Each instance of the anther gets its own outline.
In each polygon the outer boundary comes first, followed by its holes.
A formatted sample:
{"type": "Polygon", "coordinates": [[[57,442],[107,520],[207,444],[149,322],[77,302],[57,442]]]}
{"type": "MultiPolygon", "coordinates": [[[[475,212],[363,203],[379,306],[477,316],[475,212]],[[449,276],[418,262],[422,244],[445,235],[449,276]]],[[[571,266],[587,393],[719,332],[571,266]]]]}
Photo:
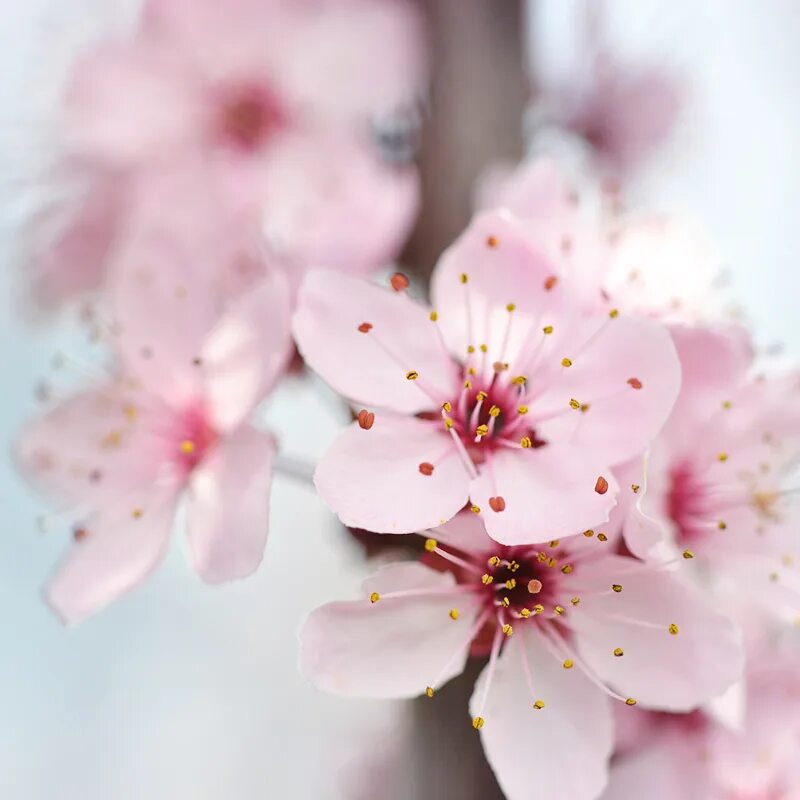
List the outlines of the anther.
{"type": "Polygon", "coordinates": [[[637,702],[634,698],[626,698],[625,702],[627,706],[635,706],[637,702]]]}
{"type": "Polygon", "coordinates": [[[499,513],[505,510],[506,506],[506,502],[502,496],[489,497],[489,504],[493,511],[499,513]]]}
{"type": "Polygon", "coordinates": [[[373,327],[372,323],[366,322],[362,322],[358,327],[358,331],[362,333],[368,333],[373,327]]]}
{"type": "Polygon", "coordinates": [[[527,449],[532,447],[532,442],[531,437],[525,436],[521,438],[520,443],[521,447],[527,449]]]}
{"type": "Polygon", "coordinates": [[[583,534],[586,538],[590,538],[594,536],[594,530],[590,529],[587,530],[583,532],[583,534]]]}
{"type": "Polygon", "coordinates": [[[494,580],[492,576],[487,573],[486,573],[482,575],[481,580],[484,585],[488,585],[492,584],[493,580],[494,580]]]}
{"type": "Polygon", "coordinates": [[[526,619],[530,617],[531,615],[531,610],[525,607],[520,610],[520,616],[526,619]]]}
{"type": "Polygon", "coordinates": [[[406,379],[411,381],[415,380],[419,377],[419,373],[415,370],[411,370],[406,373],[406,379]]]}
{"type": "Polygon", "coordinates": [[[488,435],[489,430],[487,424],[479,424],[476,429],[476,436],[481,437],[488,435]]]}
{"type": "Polygon", "coordinates": [[[493,567],[494,567],[498,566],[501,562],[501,560],[498,556],[494,555],[488,559],[488,564],[493,567]]]}
{"type": "Polygon", "coordinates": [[[616,647],[613,651],[613,655],[616,657],[621,657],[625,654],[622,648],[616,647]]]}
{"type": "Polygon", "coordinates": [[[480,514],[481,510],[479,506],[475,505],[471,505],[470,507],[470,511],[475,514],[480,514]]]}
{"type": "Polygon", "coordinates": [[[488,345],[484,343],[479,345],[479,348],[482,353],[487,353],[488,351],[488,345]]]}
{"type": "Polygon", "coordinates": [[[570,601],[573,606],[575,606],[579,605],[580,601],[580,597],[576,596],[572,597],[570,601]]]}
{"type": "Polygon", "coordinates": [[[507,624],[504,624],[502,628],[502,632],[508,637],[510,637],[513,633],[513,628],[510,624],[506,623],[507,624]]]}
{"type": "Polygon", "coordinates": [[[542,584],[540,580],[534,578],[528,581],[527,588],[528,592],[532,594],[538,594],[542,589],[542,584]]]}
{"type": "Polygon", "coordinates": [[[672,635],[677,635],[679,632],[679,627],[675,623],[671,623],[668,628],[669,633],[672,635]]]}
{"type": "Polygon", "coordinates": [[[139,519],[141,518],[143,514],[143,510],[142,509],[137,507],[132,510],[132,517],[135,519],[139,519]]]}
{"type": "Polygon", "coordinates": [[[505,585],[507,589],[511,590],[515,588],[517,583],[515,578],[511,578],[506,581],[505,585]]]}
{"type": "Polygon", "coordinates": [[[642,383],[637,377],[632,377],[627,380],[627,384],[633,388],[633,389],[638,390],[642,388],[642,383]]]}
{"type": "Polygon", "coordinates": [[[556,548],[560,545],[560,541],[559,539],[555,539],[550,541],[549,546],[551,548],[556,548]]]}
{"type": "Polygon", "coordinates": [[[534,614],[539,615],[543,613],[544,611],[544,606],[541,604],[536,604],[533,608],[533,610],[534,614]]]}
{"type": "Polygon", "coordinates": [[[452,608],[449,612],[449,617],[454,621],[458,619],[459,617],[459,613],[458,609],[454,608],[452,608]]]}
{"type": "Polygon", "coordinates": [[[374,604],[380,601],[381,597],[379,593],[377,592],[372,592],[369,598],[371,603],[374,604]]]}
{"type": "Polygon", "coordinates": [[[488,247],[493,248],[498,247],[499,241],[495,235],[491,235],[486,238],[486,243],[488,247]]]}
{"type": "Polygon", "coordinates": [[[425,693],[428,698],[432,698],[434,695],[434,691],[433,687],[428,686],[426,689],[425,693]]]}
{"type": "Polygon", "coordinates": [[[562,664],[563,668],[568,670],[573,668],[574,664],[573,660],[571,659],[567,659],[562,664]]]}
{"type": "Polygon", "coordinates": [[[472,725],[474,729],[479,730],[484,726],[485,722],[484,718],[480,717],[475,717],[472,721],[472,725]]]}
{"type": "Polygon", "coordinates": [[[509,608],[510,606],[510,599],[506,596],[504,596],[501,600],[501,605],[505,608],[509,608]]]}
{"type": "Polygon", "coordinates": [[[195,445],[193,441],[187,439],[181,442],[180,449],[183,454],[189,455],[193,453],[195,449],[195,445]]]}
{"type": "Polygon", "coordinates": [[[435,322],[438,320],[438,313],[434,310],[432,310],[429,315],[429,317],[430,321],[435,322]]]}
{"type": "Polygon", "coordinates": [[[357,415],[357,420],[361,429],[368,430],[372,428],[375,418],[375,414],[364,409],[361,409],[357,415]]]}
{"type": "Polygon", "coordinates": [[[513,377],[511,381],[512,384],[521,386],[526,384],[528,377],[521,375],[513,377]]]}
{"type": "Polygon", "coordinates": [[[624,590],[623,589],[622,585],[618,584],[612,584],[612,590],[616,593],[620,593],[624,590]]]}
{"type": "Polygon", "coordinates": [[[524,405],[522,405],[518,407],[517,412],[518,414],[523,415],[527,414],[529,410],[528,406],[524,405]]]}
{"type": "Polygon", "coordinates": [[[462,284],[467,284],[469,279],[469,277],[466,273],[462,273],[460,276],[460,280],[462,284]]]}
{"type": "Polygon", "coordinates": [[[560,616],[564,613],[564,609],[561,605],[556,605],[553,610],[555,614],[560,616]]]}
{"type": "Polygon", "coordinates": [[[564,357],[561,362],[561,365],[566,368],[572,366],[572,361],[569,357],[564,357]]]}
{"type": "Polygon", "coordinates": [[[476,402],[483,402],[487,397],[487,393],[482,390],[477,393],[476,398],[476,402]]]}
{"type": "Polygon", "coordinates": [[[533,704],[533,708],[537,710],[542,710],[545,706],[545,704],[543,700],[537,699],[533,704]]]}
{"type": "Polygon", "coordinates": [[[559,279],[555,276],[552,275],[545,279],[544,286],[545,290],[548,291],[552,290],[556,284],[559,279]]]}
{"type": "Polygon", "coordinates": [[[409,287],[409,280],[407,276],[400,272],[396,272],[391,276],[390,281],[391,287],[397,292],[401,292],[405,290],[409,287]]]}
{"type": "Polygon", "coordinates": [[[721,520],[718,523],[718,529],[721,530],[726,530],[727,528],[727,524],[725,521],[721,520]]]}
{"type": "Polygon", "coordinates": [[[732,407],[732,403],[729,401],[724,401],[722,404],[723,409],[729,409],[732,407]]]}
{"type": "Polygon", "coordinates": [[[603,495],[608,491],[609,485],[607,480],[602,476],[598,476],[594,489],[595,492],[601,495],[603,495]]]}
{"type": "Polygon", "coordinates": [[[545,335],[549,335],[553,333],[554,329],[555,328],[551,325],[546,325],[548,326],[544,326],[542,330],[545,335]]]}
{"type": "Polygon", "coordinates": [[[438,546],[437,540],[432,538],[428,538],[425,542],[425,550],[429,552],[435,551],[438,546]]]}
{"type": "Polygon", "coordinates": [[[694,554],[692,551],[687,549],[683,551],[682,555],[684,559],[689,560],[693,558],[694,558],[694,554]]]}
{"type": "Polygon", "coordinates": [[[452,412],[452,405],[449,401],[445,401],[442,405],[442,410],[448,413],[452,412]]]}
{"type": "Polygon", "coordinates": [[[631,489],[634,494],[638,493],[640,489],[640,485],[636,484],[631,484],[631,489]]]}
{"type": "Polygon", "coordinates": [[[580,403],[577,399],[573,398],[569,400],[569,406],[577,411],[580,407],[580,403]]]}
{"type": "Polygon", "coordinates": [[[509,313],[513,313],[516,309],[516,305],[513,303],[508,303],[506,307],[506,309],[509,313]]]}
{"type": "Polygon", "coordinates": [[[562,567],[561,572],[564,574],[571,574],[573,570],[572,566],[568,564],[567,564],[562,567]]]}
{"type": "Polygon", "coordinates": [[[499,407],[493,404],[490,408],[488,413],[490,417],[497,417],[500,415],[501,411],[499,407]]]}
{"type": "Polygon", "coordinates": [[[602,532],[601,532],[597,534],[598,541],[603,542],[609,541],[608,540],[608,538],[606,534],[602,532]]]}
{"type": "Polygon", "coordinates": [[[613,319],[617,318],[619,314],[619,310],[615,308],[609,311],[609,317],[613,319]]]}
{"type": "Polygon", "coordinates": [[[73,537],[74,541],[79,542],[87,538],[89,534],[88,530],[83,527],[78,527],[73,530],[73,537]]]}
{"type": "Polygon", "coordinates": [[[718,459],[720,462],[724,462],[728,460],[728,456],[727,453],[723,452],[718,455],[718,459]]]}
{"type": "Polygon", "coordinates": [[[434,469],[434,465],[429,462],[421,462],[418,467],[419,471],[422,475],[429,476],[433,475],[434,469]]]}

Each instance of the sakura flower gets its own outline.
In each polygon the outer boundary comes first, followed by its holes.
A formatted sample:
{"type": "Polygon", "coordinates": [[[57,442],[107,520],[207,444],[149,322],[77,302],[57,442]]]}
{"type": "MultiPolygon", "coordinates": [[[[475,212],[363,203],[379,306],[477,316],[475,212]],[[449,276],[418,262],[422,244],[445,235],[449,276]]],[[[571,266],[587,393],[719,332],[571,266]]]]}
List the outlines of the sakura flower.
{"type": "Polygon", "coordinates": [[[609,800],[632,800],[640,798],[644,790],[655,800],[670,800],[679,797],[689,800],[792,800],[800,791],[800,773],[797,766],[800,755],[800,727],[797,722],[800,693],[795,660],[785,653],[773,655],[767,662],[760,655],[748,671],[745,720],[741,730],[730,730],[700,711],[685,715],[645,712],[636,713],[637,737],[620,750],[612,768],[609,787],[603,798],[609,800]]]}
{"type": "Polygon", "coordinates": [[[752,358],[748,338],[738,329],[675,328],[671,331],[683,366],[684,381],[673,414],[651,450],[645,479],[638,480],[637,501],[623,529],[629,549],[643,557],[679,559],[696,579],[707,585],[741,594],[775,612],[800,608],[800,552],[796,533],[798,516],[791,479],[800,451],[800,416],[793,398],[800,387],[797,373],[771,378],[751,378],[752,358]]]}
{"type": "Polygon", "coordinates": [[[321,495],[347,525],[380,532],[405,533],[440,524],[455,515],[468,501],[495,540],[510,545],[544,541],[603,523],[614,506],[618,488],[611,468],[641,451],[665,421],[679,388],[679,366],[667,331],[651,322],[606,312],[586,314],[570,280],[556,278],[550,261],[520,223],[508,214],[492,213],[480,216],[442,257],[432,277],[433,309],[408,297],[401,275],[392,280],[397,292],[328,271],[311,272],[302,289],[294,322],[295,339],[305,360],[334,388],[373,415],[368,426],[360,419],[343,432],[319,463],[314,481],[321,495]]]}
{"type": "Polygon", "coordinates": [[[130,253],[135,265],[121,263],[114,282],[116,319],[113,325],[120,367],[108,381],[59,404],[25,431],[18,446],[23,468],[37,484],[70,506],[81,521],[75,529],[75,542],[46,590],[47,601],[66,622],[78,622],[141,583],[163,557],[181,499],[187,495],[187,531],[196,569],[205,580],[213,583],[251,574],[260,562],[268,528],[269,491],[275,447],[274,437],[251,426],[246,418],[278,379],[287,357],[289,342],[289,293],[283,276],[275,273],[221,308],[194,261],[157,238],[148,249],[140,246],[130,253]]]}
{"type": "Polygon", "coordinates": [[[609,696],[628,706],[639,704],[664,710],[688,711],[736,681],[741,667],[740,646],[734,625],[705,607],[701,599],[670,571],[617,555],[594,535],[551,542],[545,546],[500,546],[487,537],[479,520],[467,512],[427,534],[425,561],[386,565],[364,583],[362,600],[330,603],[312,612],[301,633],[301,671],[321,689],[343,695],[367,697],[435,697],[438,688],[461,672],[471,651],[491,641],[489,660],[476,685],[468,711],[501,786],[509,800],[563,797],[580,800],[599,797],[607,778],[607,764],[614,742],[609,696]]]}

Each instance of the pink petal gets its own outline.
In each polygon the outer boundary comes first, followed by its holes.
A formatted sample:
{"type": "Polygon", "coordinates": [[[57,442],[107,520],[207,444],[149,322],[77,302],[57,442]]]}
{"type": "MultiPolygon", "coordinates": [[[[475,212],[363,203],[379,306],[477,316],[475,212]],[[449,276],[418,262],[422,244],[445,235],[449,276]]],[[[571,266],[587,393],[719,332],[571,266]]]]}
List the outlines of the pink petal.
{"type": "Polygon", "coordinates": [[[546,418],[537,432],[546,440],[563,440],[567,435],[574,445],[596,453],[612,465],[620,463],[642,451],[661,429],[675,402],[680,386],[680,365],[667,329],[649,321],[631,318],[610,319],[586,344],[573,343],[574,352],[565,352],[563,356],[571,358],[572,365],[559,371],[548,389],[537,398],[535,413],[546,418]],[[568,413],[572,399],[589,406],[587,413],[568,413]],[[560,413],[549,421],[547,415],[560,413]]]}
{"type": "Polygon", "coordinates": [[[633,559],[609,556],[583,576],[578,568],[571,576],[569,592],[581,597],[581,603],[569,618],[580,654],[599,677],[625,697],[633,697],[643,705],[661,710],[688,711],[722,693],[742,675],[742,647],[737,627],[726,617],[711,610],[704,599],[674,573],[661,569],[645,567],[633,559]],[[652,623],[657,627],[646,627],[617,617],[652,623]],[[671,635],[669,624],[678,625],[678,634],[671,635]],[[613,583],[623,587],[619,593],[610,590],[613,583]],[[616,658],[614,648],[622,648],[624,655],[616,658]]]}
{"type": "Polygon", "coordinates": [[[314,480],[321,497],[334,510],[345,525],[383,533],[406,533],[426,530],[447,521],[463,507],[468,497],[468,475],[450,439],[435,422],[392,417],[377,413],[372,429],[362,430],[356,422],[342,432],[318,464],[314,480]],[[419,469],[421,463],[435,463],[433,474],[425,475],[419,469]]]}
{"type": "Polygon", "coordinates": [[[178,491],[173,483],[164,485],[150,485],[118,502],[101,509],[88,519],[85,527],[86,535],[72,545],[67,556],[46,589],[46,601],[65,623],[75,623],[98,611],[141,583],[159,563],[165,552],[178,500],[178,491]]]}
{"type": "Polygon", "coordinates": [[[209,410],[217,430],[228,430],[239,424],[272,389],[283,371],[291,352],[289,284],[281,273],[274,272],[232,302],[229,308],[209,334],[202,348],[202,370],[209,410]]]}
{"type": "Polygon", "coordinates": [[[607,521],[618,491],[614,476],[602,461],[589,452],[567,444],[555,443],[540,448],[504,450],[492,456],[491,462],[483,466],[478,477],[471,482],[470,496],[473,503],[479,507],[489,536],[505,545],[531,544],[572,535],[607,521]],[[499,513],[492,510],[489,500],[497,495],[505,499],[505,509],[499,513]],[[595,490],[599,477],[607,479],[608,487],[602,495],[595,490]]]}
{"type": "Polygon", "coordinates": [[[436,324],[430,321],[428,309],[401,293],[334,272],[312,271],[301,289],[293,325],[296,342],[305,360],[337,391],[361,403],[408,413],[429,409],[439,410],[439,406],[450,394],[458,379],[454,366],[440,342],[436,324]],[[419,374],[419,380],[408,380],[405,375],[412,370],[419,374]],[[372,326],[367,333],[358,329],[365,323],[372,326]]]}
{"type": "Polygon", "coordinates": [[[131,491],[154,480],[162,458],[163,445],[152,433],[153,423],[158,423],[162,416],[147,397],[121,384],[108,384],[98,389],[78,395],[61,403],[23,430],[17,446],[17,456],[22,469],[36,485],[66,501],[91,504],[126,495],[131,491]]]}
{"type": "Polygon", "coordinates": [[[487,212],[477,216],[466,230],[440,258],[431,279],[431,290],[434,306],[439,314],[442,332],[452,353],[463,358],[468,345],[488,344],[488,363],[496,360],[513,361],[521,345],[531,335],[541,336],[541,318],[547,316],[548,323],[564,314],[565,292],[548,290],[546,281],[554,275],[555,268],[540,246],[526,230],[522,223],[505,212],[487,212]],[[510,302],[516,305],[510,340],[504,350],[503,343],[509,318],[506,308],[510,302]]]}
{"type": "Polygon", "coordinates": [[[495,550],[495,541],[488,536],[481,516],[469,511],[464,511],[455,516],[443,525],[436,528],[431,534],[436,540],[447,545],[448,547],[468,553],[483,553],[495,550]]]}
{"type": "Polygon", "coordinates": [[[470,716],[482,716],[485,721],[481,736],[487,758],[508,800],[552,800],[557,797],[572,800],[594,800],[605,786],[613,741],[612,719],[607,698],[576,669],[567,670],[543,648],[534,635],[528,636],[515,632],[500,655],[485,707],[480,704],[486,687],[488,667],[481,673],[470,702],[470,716]],[[543,700],[544,708],[532,708],[535,700],[543,700]],[[531,680],[526,679],[525,663],[531,680]]]}
{"type": "Polygon", "coordinates": [[[358,601],[330,603],[313,611],[301,630],[300,666],[302,673],[319,688],[333,693],[364,697],[413,697],[423,693],[428,686],[441,685],[462,671],[467,658],[471,639],[469,635],[479,607],[468,592],[456,589],[452,575],[433,571],[417,563],[399,566],[394,565],[378,572],[367,584],[368,590],[383,593],[405,589],[431,592],[403,598],[384,597],[373,604],[367,596],[358,601]],[[449,612],[454,606],[461,612],[456,620],[451,619],[449,612]],[[452,593],[438,593],[453,586],[452,593]]]}
{"type": "Polygon", "coordinates": [[[226,437],[207,459],[193,473],[190,486],[191,500],[188,512],[187,530],[197,571],[207,583],[216,583],[246,576],[254,572],[261,562],[268,532],[270,493],[275,445],[274,438],[246,424],[226,437]]]}

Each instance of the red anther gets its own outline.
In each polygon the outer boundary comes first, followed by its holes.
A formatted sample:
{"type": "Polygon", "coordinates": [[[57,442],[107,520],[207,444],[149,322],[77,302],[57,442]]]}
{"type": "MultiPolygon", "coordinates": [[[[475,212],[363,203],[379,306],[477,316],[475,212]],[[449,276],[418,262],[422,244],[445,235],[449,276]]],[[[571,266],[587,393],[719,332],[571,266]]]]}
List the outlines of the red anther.
{"type": "Polygon", "coordinates": [[[632,377],[627,380],[627,383],[634,389],[638,390],[642,388],[642,382],[638,378],[632,377]]]}
{"type": "Polygon", "coordinates": [[[500,373],[508,369],[508,363],[497,361],[493,363],[493,371],[496,373],[500,373]]]}
{"type": "Polygon", "coordinates": [[[395,291],[400,292],[405,290],[410,286],[408,277],[401,272],[396,272],[391,276],[390,281],[391,286],[395,291]]]}
{"type": "Polygon", "coordinates": [[[73,530],[73,539],[77,542],[81,541],[88,537],[89,533],[87,529],[82,527],[78,527],[73,530]]]}
{"type": "Polygon", "coordinates": [[[603,476],[599,476],[596,482],[595,487],[595,492],[601,495],[605,494],[608,490],[609,486],[608,482],[603,476]]]}
{"type": "Polygon", "coordinates": [[[506,506],[505,499],[501,496],[489,497],[489,504],[493,511],[499,513],[505,510],[506,506]]]}
{"type": "Polygon", "coordinates": [[[363,322],[358,326],[358,330],[363,333],[368,333],[373,327],[372,323],[367,322],[363,322]]]}
{"type": "Polygon", "coordinates": [[[357,420],[361,428],[368,431],[373,426],[375,418],[375,414],[364,409],[361,409],[357,415],[357,420]]]}
{"type": "Polygon", "coordinates": [[[545,290],[549,291],[552,290],[558,281],[557,276],[551,275],[545,280],[544,285],[545,290]]]}
{"type": "Polygon", "coordinates": [[[425,476],[429,476],[433,474],[434,469],[434,465],[428,462],[423,462],[419,464],[419,472],[425,476]]]}
{"type": "Polygon", "coordinates": [[[489,235],[486,240],[487,247],[493,248],[497,247],[500,241],[493,235],[489,235]]]}

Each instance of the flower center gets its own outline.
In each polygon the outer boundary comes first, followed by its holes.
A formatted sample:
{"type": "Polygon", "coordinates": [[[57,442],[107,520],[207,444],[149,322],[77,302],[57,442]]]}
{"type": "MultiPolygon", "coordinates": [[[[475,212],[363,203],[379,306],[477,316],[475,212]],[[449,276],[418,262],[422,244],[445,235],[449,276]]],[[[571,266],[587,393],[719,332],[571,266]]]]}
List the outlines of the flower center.
{"type": "Polygon", "coordinates": [[[211,448],[215,445],[219,435],[210,424],[205,413],[201,408],[195,406],[188,409],[180,415],[175,432],[174,443],[172,449],[172,459],[184,474],[191,473],[206,456],[211,448]]]}
{"type": "Polygon", "coordinates": [[[708,493],[708,487],[698,478],[690,465],[683,463],[672,470],[670,477],[670,486],[666,500],[667,512],[677,528],[679,544],[695,544],[710,534],[714,528],[708,493]]]}
{"type": "Polygon", "coordinates": [[[274,93],[262,85],[248,85],[244,84],[223,90],[219,115],[219,130],[223,143],[235,150],[248,153],[258,150],[270,136],[285,126],[287,122],[285,111],[274,93]]]}

